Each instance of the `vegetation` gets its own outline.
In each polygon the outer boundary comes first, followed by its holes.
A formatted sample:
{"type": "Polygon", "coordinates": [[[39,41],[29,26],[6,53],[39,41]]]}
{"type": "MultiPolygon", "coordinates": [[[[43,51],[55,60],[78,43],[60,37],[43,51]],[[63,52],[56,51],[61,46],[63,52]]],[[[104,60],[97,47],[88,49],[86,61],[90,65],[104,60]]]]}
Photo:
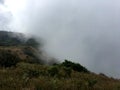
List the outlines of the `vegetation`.
{"type": "Polygon", "coordinates": [[[38,44],[36,40],[29,38],[31,39],[24,40],[17,37],[22,35],[20,34],[14,35],[14,39],[13,37],[10,37],[11,36],[11,32],[7,32],[1,31],[0,34],[0,90],[120,90],[120,80],[112,78],[110,78],[104,74],[102,73],[101,73],[98,75],[89,71],[89,70],[84,67],[78,63],[75,63],[68,60],[63,61],[65,62],[53,64],[55,62],[56,62],[54,58],[51,60],[53,62],[47,62],[51,64],[48,65],[44,65],[43,63],[43,59],[41,58],[39,58],[35,55],[39,54],[39,56],[42,56],[41,52],[37,50],[38,44]]]}
{"type": "Polygon", "coordinates": [[[29,38],[25,43],[25,45],[35,47],[33,48],[38,48],[40,45],[41,44],[37,42],[36,39],[32,38],[29,38]]]}
{"type": "Polygon", "coordinates": [[[39,53],[39,51],[34,48],[30,46],[11,46],[7,47],[3,46],[0,46],[0,65],[4,64],[6,66],[5,64],[9,63],[8,64],[10,65],[14,63],[14,65],[19,62],[35,63],[42,64],[43,64],[43,59],[38,57],[37,54],[40,54],[41,55],[41,53],[39,53]]]}
{"type": "Polygon", "coordinates": [[[9,32],[5,31],[0,31],[0,46],[31,46],[35,48],[36,48],[42,44],[38,43],[34,37],[26,38],[24,34],[20,33],[9,32]]]}
{"type": "Polygon", "coordinates": [[[53,66],[41,65],[35,64],[23,63],[19,63],[15,66],[17,67],[7,68],[1,68],[0,71],[0,90],[119,90],[120,88],[120,81],[116,79],[110,78],[105,76],[99,75],[92,73],[87,73],[75,71],[69,68],[69,70],[60,64],[58,65],[53,66]],[[70,69],[70,73],[69,71],[70,69]]]}
{"type": "Polygon", "coordinates": [[[65,67],[67,67],[73,69],[74,71],[83,72],[89,72],[86,68],[82,66],[78,63],[74,63],[70,61],[66,60],[64,60],[66,61],[61,64],[65,67]]]}
{"type": "Polygon", "coordinates": [[[8,67],[15,66],[20,60],[21,59],[14,54],[10,53],[10,51],[7,51],[3,49],[4,50],[0,50],[0,66],[3,67],[8,67]]]}

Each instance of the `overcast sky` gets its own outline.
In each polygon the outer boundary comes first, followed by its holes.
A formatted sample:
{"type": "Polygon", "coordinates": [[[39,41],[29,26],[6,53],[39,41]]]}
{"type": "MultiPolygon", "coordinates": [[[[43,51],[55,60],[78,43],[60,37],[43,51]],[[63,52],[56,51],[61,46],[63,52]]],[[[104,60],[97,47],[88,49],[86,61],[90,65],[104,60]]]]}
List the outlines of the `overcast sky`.
{"type": "Polygon", "coordinates": [[[53,56],[61,60],[67,59],[75,61],[80,63],[86,67],[90,70],[97,73],[101,72],[111,76],[118,77],[120,78],[120,39],[120,5],[120,0],[5,0],[4,6],[2,8],[0,14],[0,28],[3,29],[2,25],[3,26],[7,28],[10,28],[10,30],[15,31],[26,33],[33,34],[44,39],[45,41],[45,45],[44,47],[46,51],[49,55],[53,56]]]}

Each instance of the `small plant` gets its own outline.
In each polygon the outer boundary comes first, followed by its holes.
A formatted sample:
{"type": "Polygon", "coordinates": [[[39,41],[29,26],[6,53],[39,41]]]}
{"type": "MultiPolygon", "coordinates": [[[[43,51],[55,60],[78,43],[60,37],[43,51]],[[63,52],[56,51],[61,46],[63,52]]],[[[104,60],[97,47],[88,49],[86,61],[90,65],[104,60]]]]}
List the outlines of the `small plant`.
{"type": "Polygon", "coordinates": [[[7,50],[1,49],[0,52],[0,66],[3,67],[8,67],[15,66],[20,60],[20,59],[14,52],[14,54],[10,52],[7,50]]]}
{"type": "Polygon", "coordinates": [[[48,74],[53,77],[56,75],[58,75],[59,70],[58,69],[56,66],[53,66],[48,69],[48,74]]]}
{"type": "Polygon", "coordinates": [[[88,86],[92,88],[94,87],[94,86],[97,82],[97,80],[95,79],[92,80],[91,78],[89,81],[88,79],[88,86]]]}
{"type": "Polygon", "coordinates": [[[65,68],[63,68],[66,74],[66,76],[70,77],[72,72],[71,68],[63,67],[65,68]]]}

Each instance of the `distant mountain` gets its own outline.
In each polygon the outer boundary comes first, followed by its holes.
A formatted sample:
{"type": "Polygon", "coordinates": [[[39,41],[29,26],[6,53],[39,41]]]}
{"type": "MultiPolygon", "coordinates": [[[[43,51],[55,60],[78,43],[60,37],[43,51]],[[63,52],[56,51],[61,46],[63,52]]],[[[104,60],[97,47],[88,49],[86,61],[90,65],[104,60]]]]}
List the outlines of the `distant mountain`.
{"type": "Polygon", "coordinates": [[[10,32],[4,31],[0,31],[0,46],[12,46],[15,45],[13,46],[18,45],[24,44],[25,40],[24,42],[23,34],[10,32]]]}
{"type": "Polygon", "coordinates": [[[32,38],[34,37],[28,38],[23,34],[21,33],[12,32],[4,31],[0,31],[0,46],[22,46],[20,45],[25,46],[29,46],[36,47],[40,45],[41,44],[37,42],[36,39],[32,38]]]}

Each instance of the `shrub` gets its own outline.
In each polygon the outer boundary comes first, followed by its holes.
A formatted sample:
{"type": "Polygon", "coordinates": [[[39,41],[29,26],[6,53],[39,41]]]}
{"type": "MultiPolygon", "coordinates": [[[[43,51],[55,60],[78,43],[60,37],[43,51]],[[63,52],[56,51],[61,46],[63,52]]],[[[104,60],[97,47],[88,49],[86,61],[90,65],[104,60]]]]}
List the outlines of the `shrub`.
{"type": "Polygon", "coordinates": [[[15,66],[20,60],[20,59],[17,55],[12,53],[7,50],[2,49],[1,51],[0,49],[0,66],[3,67],[8,67],[15,66]]]}
{"type": "Polygon", "coordinates": [[[89,80],[88,81],[88,86],[92,88],[94,87],[94,86],[97,82],[97,80],[95,79],[91,79],[89,80]]]}
{"type": "Polygon", "coordinates": [[[59,70],[58,70],[57,66],[51,66],[48,70],[48,74],[53,77],[56,75],[58,75],[59,70]]]}
{"type": "Polygon", "coordinates": [[[59,78],[69,78],[71,75],[72,69],[67,67],[60,67],[59,72],[57,76],[59,78]]]}
{"type": "Polygon", "coordinates": [[[42,59],[41,61],[38,56],[35,54],[37,54],[33,48],[31,47],[25,47],[23,48],[23,52],[26,56],[27,54],[27,58],[26,62],[31,63],[42,63],[42,59]]]}
{"type": "Polygon", "coordinates": [[[77,63],[74,63],[70,61],[66,60],[61,64],[61,65],[65,67],[68,67],[74,70],[74,71],[83,72],[88,72],[86,73],[90,72],[84,67],[77,63]]]}
{"type": "Polygon", "coordinates": [[[26,78],[24,79],[29,78],[38,78],[40,76],[46,76],[49,74],[47,73],[48,67],[44,65],[44,66],[39,64],[35,64],[23,63],[18,63],[17,65],[17,69],[18,67],[23,73],[23,78],[26,78]]]}

